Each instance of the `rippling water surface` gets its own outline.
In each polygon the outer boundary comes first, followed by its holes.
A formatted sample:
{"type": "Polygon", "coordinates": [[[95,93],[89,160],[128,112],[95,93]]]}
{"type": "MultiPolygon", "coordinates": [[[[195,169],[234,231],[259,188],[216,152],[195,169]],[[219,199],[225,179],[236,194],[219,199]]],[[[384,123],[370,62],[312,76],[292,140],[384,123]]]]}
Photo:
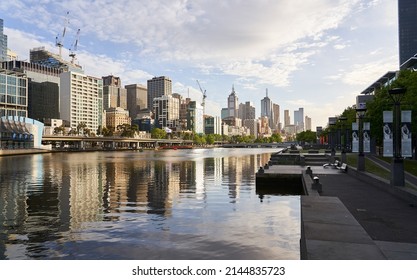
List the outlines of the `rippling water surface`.
{"type": "Polygon", "coordinates": [[[274,150],[268,149],[195,149],[135,152],[131,151],[118,152],[60,153],[0,158],[0,259],[181,259],[299,259],[300,220],[299,197],[265,195],[262,199],[256,194],[255,173],[260,166],[265,164],[274,150]]]}

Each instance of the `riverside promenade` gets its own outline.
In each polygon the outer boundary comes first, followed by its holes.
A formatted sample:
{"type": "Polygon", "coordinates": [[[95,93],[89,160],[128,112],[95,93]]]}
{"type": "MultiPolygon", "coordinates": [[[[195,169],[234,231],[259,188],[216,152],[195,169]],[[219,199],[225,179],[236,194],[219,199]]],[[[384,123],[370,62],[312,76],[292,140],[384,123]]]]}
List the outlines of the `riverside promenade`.
{"type": "Polygon", "coordinates": [[[300,251],[301,259],[322,260],[417,260],[417,183],[417,178],[406,173],[407,188],[393,188],[387,181],[365,172],[358,172],[355,167],[350,166],[344,171],[329,167],[325,168],[319,165],[310,167],[313,175],[318,177],[322,192],[318,192],[310,175],[306,174],[306,166],[294,165],[273,165],[257,176],[268,178],[272,188],[279,188],[279,183],[274,183],[276,176],[282,176],[286,174],[300,174],[305,190],[305,194],[301,195],[301,230],[300,251]]]}

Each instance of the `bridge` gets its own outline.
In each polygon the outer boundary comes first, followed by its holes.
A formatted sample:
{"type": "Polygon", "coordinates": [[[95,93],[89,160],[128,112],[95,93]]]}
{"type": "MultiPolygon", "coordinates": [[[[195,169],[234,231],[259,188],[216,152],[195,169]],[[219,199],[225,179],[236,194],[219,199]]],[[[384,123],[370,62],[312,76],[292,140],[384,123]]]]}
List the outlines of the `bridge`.
{"type": "Polygon", "coordinates": [[[193,140],[174,139],[164,139],[142,138],[112,137],[97,137],[75,136],[46,135],[42,137],[42,145],[51,145],[53,150],[67,150],[65,149],[74,150],[104,150],[127,149],[141,149],[145,148],[154,149],[160,147],[189,145],[193,145],[193,140]]]}

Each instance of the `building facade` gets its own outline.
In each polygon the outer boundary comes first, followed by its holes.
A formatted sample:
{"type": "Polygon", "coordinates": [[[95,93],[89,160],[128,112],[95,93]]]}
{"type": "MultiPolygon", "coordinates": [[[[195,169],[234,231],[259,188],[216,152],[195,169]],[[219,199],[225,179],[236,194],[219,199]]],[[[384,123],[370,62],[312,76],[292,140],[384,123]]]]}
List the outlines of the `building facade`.
{"type": "Polygon", "coordinates": [[[7,47],[8,45],[7,40],[7,35],[4,34],[3,19],[0,19],[0,62],[5,61],[7,61],[7,47]]]}
{"type": "Polygon", "coordinates": [[[179,118],[179,99],[174,97],[171,95],[165,95],[160,97],[153,99],[153,108],[155,119],[155,126],[162,129],[166,127],[173,128],[177,127],[179,118]]]}
{"type": "Polygon", "coordinates": [[[299,110],[295,110],[294,113],[294,124],[296,127],[297,133],[300,132],[304,131],[304,110],[303,108],[299,108],[299,110]]]}
{"type": "Polygon", "coordinates": [[[103,88],[102,79],[71,71],[69,72],[63,72],[60,76],[60,81],[61,99],[60,106],[61,118],[69,122],[70,128],[75,129],[81,123],[85,123],[88,129],[90,129],[94,132],[96,132],[98,128],[103,122],[102,116],[103,108],[103,88]]]}
{"type": "Polygon", "coordinates": [[[252,120],[256,118],[256,112],[255,107],[254,107],[252,102],[248,101],[247,102],[239,104],[239,118],[243,120],[252,120]]]}
{"type": "Polygon", "coordinates": [[[195,133],[200,134],[204,133],[204,129],[203,110],[203,106],[201,106],[199,102],[194,101],[190,101],[188,105],[187,116],[187,126],[188,130],[194,131],[195,133]]]}
{"type": "Polygon", "coordinates": [[[272,109],[273,113],[273,125],[272,129],[275,131],[279,132],[281,130],[280,119],[280,106],[277,104],[273,103],[272,109]]]}
{"type": "Polygon", "coordinates": [[[103,107],[105,111],[110,108],[114,108],[119,107],[127,110],[127,90],[121,87],[121,78],[117,77],[111,75],[109,76],[102,77],[103,81],[103,107]]]}
{"type": "Polygon", "coordinates": [[[291,124],[290,119],[290,115],[289,110],[284,110],[284,127],[286,127],[290,125],[291,124]]]}
{"type": "Polygon", "coordinates": [[[234,85],[232,88],[232,91],[228,97],[228,116],[226,117],[232,117],[237,118],[238,116],[238,97],[234,89],[234,85]]]}
{"type": "Polygon", "coordinates": [[[398,12],[399,34],[399,64],[401,65],[405,62],[410,58],[417,54],[417,0],[398,0],[398,12]]]}
{"type": "Polygon", "coordinates": [[[23,73],[8,70],[4,69],[0,69],[0,117],[15,117],[13,116],[22,117],[27,117],[28,97],[28,81],[26,75],[23,73]]]}
{"type": "Polygon", "coordinates": [[[310,130],[311,132],[312,128],[312,121],[310,117],[306,116],[305,117],[305,129],[306,131],[310,130]]]}
{"type": "Polygon", "coordinates": [[[125,86],[127,98],[127,108],[129,112],[130,118],[135,119],[142,109],[143,110],[148,109],[152,110],[152,107],[148,107],[148,98],[147,87],[143,85],[139,84],[130,84],[132,85],[127,85],[125,86]]]}
{"type": "Polygon", "coordinates": [[[131,125],[131,119],[129,116],[129,112],[125,109],[120,107],[116,107],[114,108],[109,108],[106,112],[106,126],[107,128],[112,127],[116,129],[120,125],[126,124],[131,125]]]}
{"type": "Polygon", "coordinates": [[[28,117],[42,122],[46,119],[59,119],[60,117],[59,105],[60,99],[60,88],[59,90],[61,69],[53,68],[37,64],[14,60],[14,61],[3,62],[1,66],[5,69],[11,70],[25,74],[28,79],[28,117]]]}
{"type": "Polygon", "coordinates": [[[273,104],[271,100],[268,96],[268,90],[266,90],[266,95],[261,101],[261,117],[265,117],[268,118],[268,124],[270,128],[273,128],[274,126],[273,106],[273,104]]]}
{"type": "Polygon", "coordinates": [[[221,135],[222,133],[222,125],[221,118],[217,116],[215,117],[209,116],[204,119],[205,124],[204,128],[205,130],[205,134],[216,134],[221,135]]]}
{"type": "Polygon", "coordinates": [[[147,81],[147,108],[153,108],[153,100],[160,97],[165,96],[172,95],[172,82],[169,77],[163,76],[159,76],[161,77],[155,77],[147,81]]]}

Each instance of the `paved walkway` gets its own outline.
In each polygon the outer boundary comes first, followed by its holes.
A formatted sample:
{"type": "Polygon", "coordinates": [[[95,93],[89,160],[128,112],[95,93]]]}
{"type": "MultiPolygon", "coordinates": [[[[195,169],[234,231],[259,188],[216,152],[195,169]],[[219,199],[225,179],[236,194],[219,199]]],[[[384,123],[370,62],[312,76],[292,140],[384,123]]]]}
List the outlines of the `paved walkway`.
{"type": "Polygon", "coordinates": [[[360,180],[353,176],[348,174],[340,172],[336,174],[321,174],[319,175],[323,190],[321,196],[332,197],[338,197],[348,210],[363,228],[388,259],[417,259],[417,206],[411,201],[400,198],[381,188],[360,180]]]}

